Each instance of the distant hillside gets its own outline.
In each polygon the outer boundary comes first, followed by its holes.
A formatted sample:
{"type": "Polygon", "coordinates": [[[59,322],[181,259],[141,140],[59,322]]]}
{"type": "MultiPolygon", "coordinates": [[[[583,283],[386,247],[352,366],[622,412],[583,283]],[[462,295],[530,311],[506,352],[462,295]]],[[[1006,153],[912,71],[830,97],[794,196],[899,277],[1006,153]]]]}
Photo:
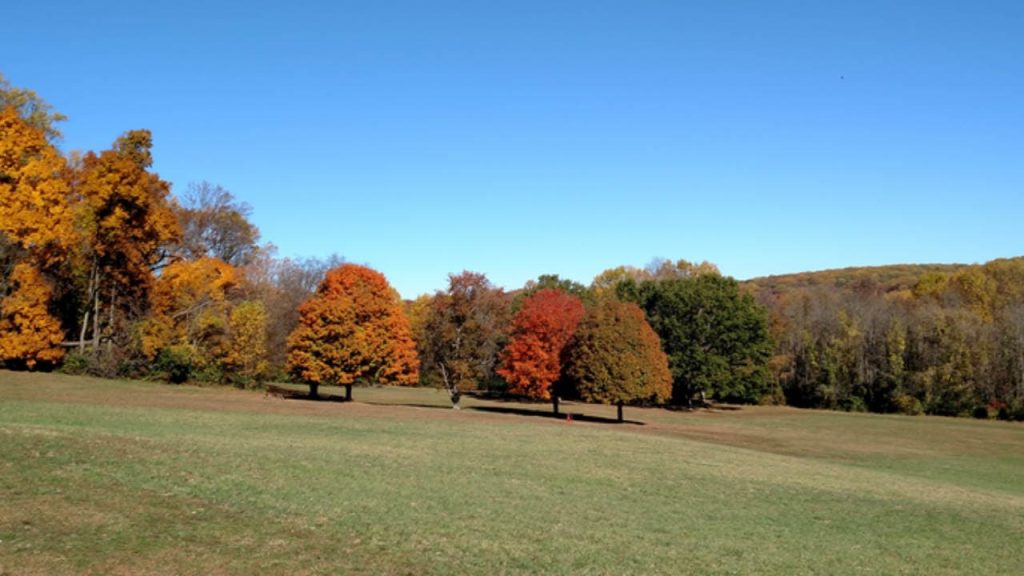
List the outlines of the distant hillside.
{"type": "Polygon", "coordinates": [[[893,265],[866,267],[854,267],[761,277],[743,281],[743,285],[747,286],[764,295],[778,296],[796,290],[819,287],[831,287],[856,290],[866,290],[885,293],[913,288],[921,277],[929,273],[952,274],[972,265],[962,264],[899,264],[893,265]]]}

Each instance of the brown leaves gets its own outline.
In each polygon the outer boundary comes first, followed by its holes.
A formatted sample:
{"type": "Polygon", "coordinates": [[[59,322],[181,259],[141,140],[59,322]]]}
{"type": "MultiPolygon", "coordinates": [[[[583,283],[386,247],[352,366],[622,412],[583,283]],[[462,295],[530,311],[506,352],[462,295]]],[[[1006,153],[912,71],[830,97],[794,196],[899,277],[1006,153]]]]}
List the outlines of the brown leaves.
{"type": "Polygon", "coordinates": [[[633,304],[610,299],[601,299],[588,312],[577,328],[576,336],[568,353],[567,375],[574,381],[582,398],[588,401],[617,404],[638,401],[664,401],[670,396],[672,380],[667,357],[662,350],[658,336],[648,324],[641,309],[633,304]]]}

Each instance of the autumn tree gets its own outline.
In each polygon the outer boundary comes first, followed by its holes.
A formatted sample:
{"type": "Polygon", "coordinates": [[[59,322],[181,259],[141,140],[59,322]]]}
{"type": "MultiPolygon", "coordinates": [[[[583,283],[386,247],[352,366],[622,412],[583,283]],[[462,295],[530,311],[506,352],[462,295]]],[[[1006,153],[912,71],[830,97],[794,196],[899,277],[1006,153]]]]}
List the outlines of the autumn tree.
{"type": "Polygon", "coordinates": [[[261,301],[246,301],[238,304],[231,310],[227,327],[227,340],[221,362],[230,379],[241,385],[249,386],[260,381],[267,371],[266,348],[267,338],[266,334],[267,314],[261,301]]]}
{"type": "MultiPolygon", "coordinates": [[[[410,323],[411,333],[416,346],[417,353],[421,360],[425,359],[428,351],[427,324],[433,308],[433,294],[422,294],[415,299],[403,302],[403,308],[410,323]]],[[[421,386],[441,387],[442,384],[434,370],[421,369],[419,374],[421,386]]]]}
{"type": "Polygon", "coordinates": [[[70,188],[65,178],[66,162],[57,150],[46,139],[43,131],[28,124],[21,118],[13,107],[0,110],[0,234],[6,237],[8,243],[30,257],[41,267],[50,268],[62,261],[75,242],[74,215],[70,201],[70,188]]]}
{"type": "Polygon", "coordinates": [[[579,324],[567,352],[566,374],[573,383],[580,397],[586,401],[613,404],[618,407],[618,421],[623,421],[623,405],[638,402],[662,402],[670,396],[672,379],[666,355],[662,350],[657,335],[648,324],[641,309],[634,304],[621,302],[610,298],[602,298],[589,309],[579,324]]]}
{"type": "Polygon", "coordinates": [[[32,265],[24,262],[15,266],[9,281],[11,289],[0,301],[0,360],[9,366],[23,366],[31,370],[37,367],[49,367],[55,365],[63,356],[61,345],[63,334],[59,320],[50,313],[49,308],[52,298],[52,289],[40,271],[32,265]]]}
{"type": "Polygon", "coordinates": [[[230,294],[239,284],[238,274],[235,268],[217,259],[205,258],[196,261],[181,260],[168,265],[154,283],[149,295],[151,312],[139,327],[141,352],[150,360],[157,359],[161,354],[170,355],[187,364],[188,368],[215,369],[226,352],[232,303],[230,294]]]}
{"type": "Polygon", "coordinates": [[[75,193],[83,199],[80,218],[85,234],[85,303],[79,337],[80,349],[84,349],[90,328],[94,350],[102,338],[107,338],[108,342],[125,336],[126,317],[140,316],[139,303],[144,303],[153,278],[153,270],[164,264],[170,245],[177,240],[180,230],[168,196],[170,185],[150,171],[152,139],[149,130],[133,130],[118,138],[112,149],[98,154],[88,153],[83,159],[81,168],[75,176],[75,193]]]}
{"type": "Polygon", "coordinates": [[[559,391],[554,388],[562,373],[563,358],[565,349],[584,313],[584,307],[581,299],[557,289],[546,288],[535,292],[525,299],[512,320],[511,338],[502,355],[502,365],[496,372],[510,384],[509,392],[533,398],[552,401],[554,414],[559,415],[558,405],[559,391]]]}
{"type": "Polygon", "coordinates": [[[189,258],[214,257],[234,266],[241,266],[251,262],[258,248],[259,231],[249,220],[252,209],[247,203],[237,201],[229,191],[218,185],[203,182],[190,184],[176,209],[181,231],[181,243],[184,254],[189,258]]]}
{"type": "Polygon", "coordinates": [[[382,274],[364,266],[345,264],[328,272],[314,295],[299,307],[299,324],[288,339],[288,366],[293,375],[309,384],[311,396],[316,397],[319,385],[324,384],[346,386],[346,399],[351,399],[351,386],[358,382],[373,382],[382,384],[415,385],[418,379],[419,364],[407,317],[403,313],[398,295],[382,274]]]}
{"type": "Polygon", "coordinates": [[[498,362],[498,355],[507,337],[509,318],[509,302],[503,290],[492,285],[483,274],[465,271],[457,275],[450,274],[448,290],[435,294],[424,328],[423,359],[426,369],[434,371],[449,393],[454,408],[458,408],[461,395],[464,391],[475,389],[493,379],[498,362]]]}

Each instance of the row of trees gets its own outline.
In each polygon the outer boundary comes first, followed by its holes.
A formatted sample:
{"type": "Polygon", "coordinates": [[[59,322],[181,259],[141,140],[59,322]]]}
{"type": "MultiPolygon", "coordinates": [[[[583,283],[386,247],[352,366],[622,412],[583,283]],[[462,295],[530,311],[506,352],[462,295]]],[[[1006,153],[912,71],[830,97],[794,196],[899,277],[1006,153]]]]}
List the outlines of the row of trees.
{"type": "Polygon", "coordinates": [[[675,270],[672,274],[633,269],[600,289],[545,275],[511,295],[492,285],[484,275],[471,272],[450,275],[448,289],[403,304],[378,271],[348,263],[328,272],[316,293],[300,309],[299,325],[289,340],[289,369],[296,379],[309,383],[314,396],[321,384],[342,385],[351,398],[351,386],[358,382],[402,385],[427,384],[447,389],[456,408],[463,392],[483,389],[550,402],[557,416],[561,397],[619,405],[638,403],[691,403],[696,396],[732,401],[758,401],[772,390],[768,365],[771,351],[766,314],[732,279],[723,277],[712,267],[697,268],[684,261],[656,265],[675,270]]]}
{"type": "Polygon", "coordinates": [[[592,300],[587,307],[579,297],[558,288],[537,288],[517,301],[489,283],[484,275],[467,272],[450,276],[448,290],[409,305],[418,307],[413,326],[400,300],[380,273],[362,266],[346,264],[329,271],[315,294],[301,306],[299,323],[289,340],[289,366],[295,377],[308,383],[314,397],[321,384],[342,385],[349,400],[354,382],[400,385],[418,385],[421,358],[426,371],[448,390],[454,407],[458,407],[461,394],[504,377],[510,394],[552,401],[557,416],[559,395],[618,405],[620,422],[624,403],[662,402],[669,397],[671,378],[666,355],[639,307],[610,297],[592,300]],[[519,309],[511,314],[514,301],[519,309]]]}

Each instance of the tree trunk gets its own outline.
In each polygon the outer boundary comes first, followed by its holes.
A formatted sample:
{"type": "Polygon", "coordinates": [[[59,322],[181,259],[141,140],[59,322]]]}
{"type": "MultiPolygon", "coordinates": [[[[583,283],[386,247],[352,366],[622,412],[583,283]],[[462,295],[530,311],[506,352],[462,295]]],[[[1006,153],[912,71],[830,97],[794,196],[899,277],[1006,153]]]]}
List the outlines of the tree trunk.
{"type": "Polygon", "coordinates": [[[552,398],[553,412],[556,417],[559,416],[559,398],[557,394],[552,394],[551,397],[552,398]]]}
{"type": "MultiPolygon", "coordinates": [[[[79,346],[79,352],[84,354],[86,341],[85,337],[86,335],[90,319],[91,310],[86,303],[86,308],[80,331],[79,346]]],[[[88,303],[88,299],[91,299],[95,289],[96,276],[97,272],[96,263],[93,261],[92,269],[89,276],[89,282],[87,292],[86,291],[87,298],[86,302],[88,303]]]]}
{"type": "Polygon", "coordinates": [[[318,391],[319,383],[309,383],[310,393],[310,398],[314,399],[318,399],[318,391]]]}
{"type": "Polygon", "coordinates": [[[99,296],[100,292],[100,279],[98,271],[95,289],[93,296],[93,353],[97,355],[99,347],[99,336],[100,332],[99,328],[100,306],[100,300],[99,296]]]}
{"type": "Polygon", "coordinates": [[[346,384],[345,387],[345,400],[350,402],[351,400],[352,402],[352,384],[346,384]]]}
{"type": "Polygon", "coordinates": [[[438,363],[439,371],[440,371],[446,388],[449,394],[452,404],[452,408],[457,410],[460,409],[459,401],[460,401],[461,394],[456,383],[449,380],[448,372],[443,363],[438,363]]]}
{"type": "Polygon", "coordinates": [[[617,405],[617,421],[621,424],[624,420],[623,419],[623,403],[620,401],[617,405]]]}
{"type": "Polygon", "coordinates": [[[89,323],[90,315],[90,311],[87,307],[84,317],[80,332],[80,336],[78,344],[79,352],[80,354],[84,354],[85,348],[85,339],[87,327],[89,323]]]}
{"type": "MultiPolygon", "coordinates": [[[[112,283],[111,288],[108,325],[108,329],[113,332],[114,319],[115,301],[116,294],[114,285],[112,283]]],[[[112,352],[112,347],[113,339],[111,334],[107,341],[107,350],[108,354],[112,352]]]]}

